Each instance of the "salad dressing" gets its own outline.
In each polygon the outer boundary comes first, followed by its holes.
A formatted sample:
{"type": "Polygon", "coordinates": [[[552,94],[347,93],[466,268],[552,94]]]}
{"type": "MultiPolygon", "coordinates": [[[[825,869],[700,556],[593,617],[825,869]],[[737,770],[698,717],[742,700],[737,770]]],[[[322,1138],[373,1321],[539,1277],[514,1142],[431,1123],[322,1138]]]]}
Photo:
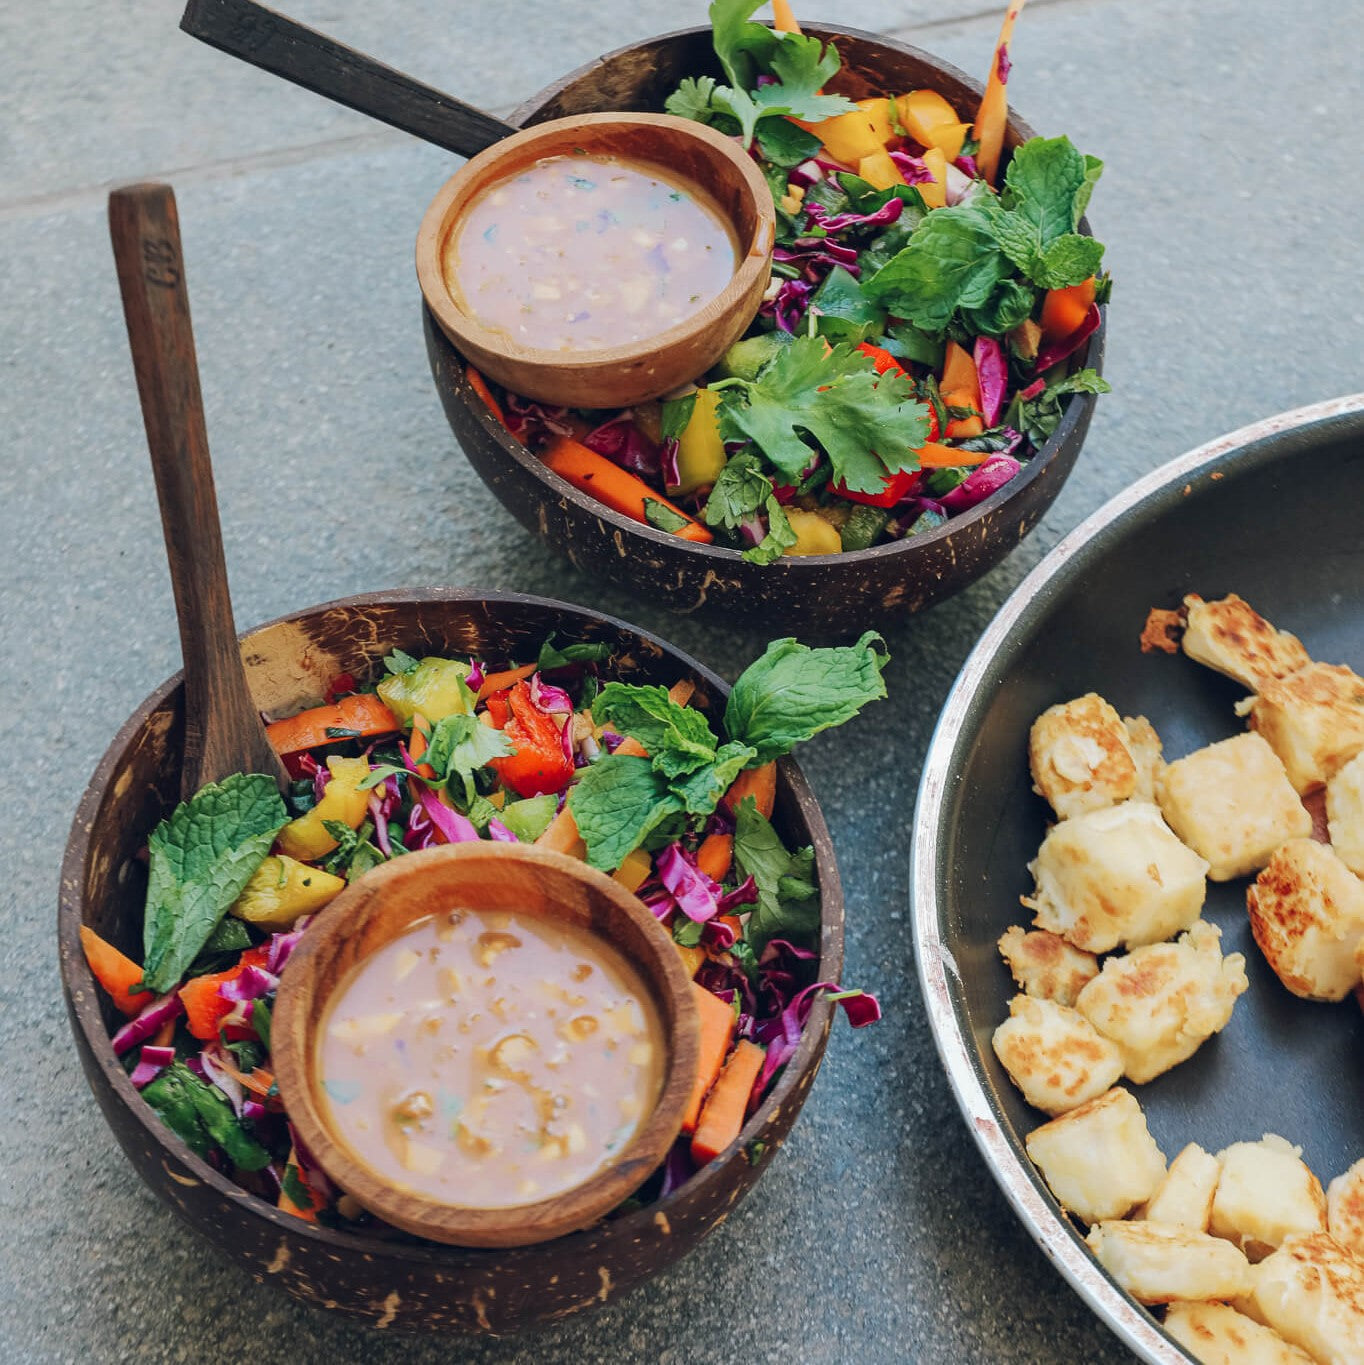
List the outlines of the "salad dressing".
{"type": "Polygon", "coordinates": [[[650,1116],[661,1090],[666,1048],[656,1007],[637,972],[614,948],[580,927],[534,915],[460,908],[423,919],[355,966],[334,992],[317,1037],[315,1070],[330,1129],[355,1157],[391,1186],[464,1207],[506,1208],[550,1198],[586,1181],[608,1164],[650,1116]]]}
{"type": "Polygon", "coordinates": [[[726,287],[738,267],[739,256],[732,228],[718,209],[693,185],[669,177],[657,167],[600,154],[547,157],[495,183],[475,199],[446,241],[443,261],[446,284],[453,297],[485,326],[503,332],[524,346],[550,350],[596,350],[630,343],[663,333],[702,308],[726,287]]]}

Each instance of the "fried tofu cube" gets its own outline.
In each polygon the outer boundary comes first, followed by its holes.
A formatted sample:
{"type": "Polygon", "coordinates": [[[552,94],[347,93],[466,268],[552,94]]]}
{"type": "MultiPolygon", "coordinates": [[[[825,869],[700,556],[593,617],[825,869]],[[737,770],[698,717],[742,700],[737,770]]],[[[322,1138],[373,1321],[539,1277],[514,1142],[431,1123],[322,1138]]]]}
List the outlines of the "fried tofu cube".
{"type": "Polygon", "coordinates": [[[1182,641],[1183,650],[1190,658],[1230,677],[1257,693],[1266,682],[1287,676],[1310,663],[1310,656],[1297,638],[1274,627],[1236,594],[1209,603],[1192,593],[1184,598],[1186,625],[1182,641]]]}
{"type": "Polygon", "coordinates": [[[1364,935],[1364,882],[1351,873],[1330,847],[1308,839],[1293,839],[1278,849],[1246,893],[1252,933],[1267,961],[1286,988],[1302,998],[1341,1001],[1360,980],[1360,966],[1355,953],[1364,935]]]}
{"type": "Polygon", "coordinates": [[[1325,795],[1326,813],[1331,844],[1340,858],[1355,874],[1364,877],[1364,752],[1361,752],[1342,767],[1327,783],[1325,795]]]}
{"type": "Polygon", "coordinates": [[[1143,1084],[1191,1056],[1206,1039],[1227,1025],[1236,1000],[1248,987],[1242,954],[1222,955],[1218,926],[1199,920],[1174,943],[1152,944],[1106,960],[1098,977],[1082,989],[1075,1008],[1104,1036],[1119,1045],[1127,1078],[1143,1084]]]}
{"type": "Polygon", "coordinates": [[[1058,935],[1042,930],[1025,931],[1021,926],[1011,926],[998,941],[998,947],[1017,985],[1029,996],[1071,1006],[1086,983],[1099,974],[1099,964],[1095,955],[1073,947],[1058,935]]]}
{"type": "Polygon", "coordinates": [[[1325,1232],[1290,1235],[1279,1249],[1254,1268],[1247,1310],[1323,1365],[1357,1365],[1364,1360],[1364,1265],[1325,1232]]]}
{"type": "Polygon", "coordinates": [[[1049,801],[1062,820],[1129,799],[1135,792],[1137,772],[1126,727],[1113,707],[1096,693],[1050,707],[1035,720],[1029,735],[1029,759],[1036,791],[1049,801]]]}
{"type": "Polygon", "coordinates": [[[1331,1236],[1357,1258],[1364,1260],[1364,1159],[1360,1159],[1344,1173],[1331,1181],[1326,1191],[1327,1209],[1327,1230],[1331,1236]]]}
{"type": "Polygon", "coordinates": [[[1243,1254],[1230,1243],[1200,1231],[1148,1221],[1105,1221],[1090,1229],[1086,1241],[1100,1263],[1128,1293],[1144,1304],[1161,1304],[1180,1299],[1227,1299],[1249,1292],[1251,1266],[1243,1254]]]}
{"type": "Polygon", "coordinates": [[[1252,1261],[1262,1260],[1292,1233],[1326,1232],[1326,1200],[1319,1181],[1301,1159],[1301,1150],[1275,1134],[1265,1134],[1259,1143],[1239,1142],[1219,1153],[1221,1173],[1214,1198],[1210,1223],[1211,1233],[1237,1243],[1252,1261]]]}
{"type": "Polygon", "coordinates": [[[1291,783],[1303,795],[1324,784],[1364,748],[1364,679],[1346,667],[1313,662],[1284,678],[1268,681],[1248,707],[1251,728],[1262,734],[1283,762],[1291,783]]]}
{"type": "Polygon", "coordinates": [[[1286,1341],[1272,1329],[1255,1321],[1226,1304],[1218,1302],[1177,1302],[1171,1304],[1164,1320],[1165,1331],[1204,1365],[1313,1365],[1311,1357],[1286,1341]]]}
{"type": "Polygon", "coordinates": [[[1180,842],[1164,822],[1157,808],[1149,803],[1130,801],[1062,821],[1049,831],[1031,868],[1036,882],[1035,894],[1022,902],[1036,912],[1035,925],[1061,935],[1077,947],[1100,954],[1121,945],[1134,946],[1159,942],[1186,928],[1199,917],[1205,896],[1207,862],[1180,842]]]}
{"type": "Polygon", "coordinates": [[[1163,768],[1163,746],[1159,736],[1149,721],[1144,717],[1123,717],[1123,723],[1128,735],[1129,747],[1133,757],[1137,772],[1136,786],[1133,794],[1135,799],[1152,803],[1156,801],[1156,782],[1163,768]]]}
{"type": "Polygon", "coordinates": [[[1313,820],[1290,782],[1279,758],[1259,734],[1244,733],[1208,746],[1166,766],[1157,785],[1157,798],[1163,817],[1178,837],[1209,863],[1208,879],[1222,882],[1256,872],[1266,864],[1275,849],[1290,838],[1311,836],[1313,820]]]}
{"type": "Polygon", "coordinates": [[[1146,1220],[1206,1232],[1209,1226],[1213,1201],[1221,1170],[1219,1160],[1195,1143],[1189,1143],[1171,1162],[1164,1178],[1148,1202],[1142,1215],[1146,1220]]]}
{"type": "Polygon", "coordinates": [[[1084,1017],[1073,1008],[1019,994],[1010,1001],[1010,1017],[997,1028],[992,1039],[993,1050],[1029,1104],[1052,1116],[1067,1112],[1107,1091],[1122,1076],[1123,1062],[1118,1048],[1098,1033],[1084,1017]]]}
{"type": "Polygon", "coordinates": [[[1119,1086],[1027,1134],[1025,1147],[1060,1204],[1088,1224],[1120,1218],[1152,1195],[1165,1173],[1165,1159],[1149,1132],[1140,1105],[1128,1090],[1119,1086]]]}

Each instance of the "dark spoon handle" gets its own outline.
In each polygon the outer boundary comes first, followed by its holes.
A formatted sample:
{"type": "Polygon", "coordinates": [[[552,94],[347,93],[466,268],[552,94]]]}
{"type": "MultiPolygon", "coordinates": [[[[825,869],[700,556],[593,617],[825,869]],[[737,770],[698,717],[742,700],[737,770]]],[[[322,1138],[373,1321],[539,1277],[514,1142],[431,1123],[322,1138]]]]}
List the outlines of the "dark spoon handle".
{"type": "Polygon", "coordinates": [[[247,689],[233,619],[197,367],[175,199],[169,185],[141,184],[117,189],[109,195],[109,225],[159,505],[180,630],[185,680],[185,742],[181,792],[186,799],[202,785],[236,772],[264,772],[286,787],[288,778],[267,737],[247,689]]]}
{"type": "Polygon", "coordinates": [[[467,158],[519,130],[512,125],[430,87],[251,0],[188,0],[180,25],[182,30],[210,45],[323,96],[467,158]]]}

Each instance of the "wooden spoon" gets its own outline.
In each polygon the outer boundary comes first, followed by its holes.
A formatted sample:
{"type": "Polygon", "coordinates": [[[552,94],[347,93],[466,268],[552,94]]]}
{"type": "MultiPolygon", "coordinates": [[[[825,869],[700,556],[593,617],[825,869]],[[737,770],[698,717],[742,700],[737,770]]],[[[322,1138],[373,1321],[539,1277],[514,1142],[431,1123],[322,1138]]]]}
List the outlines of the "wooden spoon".
{"type": "Polygon", "coordinates": [[[284,789],[290,780],[270,742],[248,692],[234,626],[199,382],[175,200],[169,185],[150,183],[119,188],[110,194],[108,207],[110,231],[158,499],[180,631],[184,669],[185,737],[180,795],[186,800],[204,785],[238,772],[267,773],[284,789]]]}

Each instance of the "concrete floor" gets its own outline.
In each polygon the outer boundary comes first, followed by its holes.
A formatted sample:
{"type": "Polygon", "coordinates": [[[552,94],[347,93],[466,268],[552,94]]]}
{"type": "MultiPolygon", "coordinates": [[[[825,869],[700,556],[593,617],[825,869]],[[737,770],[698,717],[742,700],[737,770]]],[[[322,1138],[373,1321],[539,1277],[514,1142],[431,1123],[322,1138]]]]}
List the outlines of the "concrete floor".
{"type": "MultiPolygon", "coordinates": [[[[746,1205],[688,1261],[602,1312],[519,1342],[392,1340],[291,1304],[220,1259],[137,1183],[89,1097],[68,1035],[57,976],[53,917],[60,852],[79,793],[119,722],[178,662],[178,640],[103,213],[109,184],[149,176],[173,181],[179,202],[237,620],[243,625],[342,594],[407,584],[459,584],[542,592],[592,604],[660,631],[733,677],[762,645],[729,629],[681,620],[553,562],[479,484],[451,439],[425,366],[410,251],[417,221],[452,159],[212,52],[177,32],[177,0],[57,0],[41,6],[14,1],[0,8],[0,311],[0,505],[3,738],[12,760],[1,825],[7,875],[0,905],[11,965],[0,981],[0,1211],[0,1359],[7,1361],[770,1361],[1114,1361],[1125,1358],[1017,1225],[963,1130],[926,1030],[908,946],[907,837],[919,764],[942,699],[977,634],[1018,579],[1063,532],[1141,472],[1218,433],[1271,413],[1363,387],[1359,143],[1364,104],[1350,29],[1331,0],[1302,0],[1289,11],[1266,0],[1036,0],[1019,23],[1011,93],[1028,120],[1108,162],[1089,214],[1116,279],[1104,397],[1078,468],[1048,519],[1006,563],[959,598],[892,633],[891,704],[808,746],[801,759],[828,814],[848,892],[848,980],[880,994],[887,1018],[875,1031],[836,1031],[823,1072],[792,1138],[746,1205]]],[[[637,37],[705,19],[702,1],[624,0],[506,5],[308,0],[291,12],[419,77],[503,111],[567,68],[637,37]]],[[[977,73],[987,68],[999,16],[984,0],[830,0],[798,10],[910,39],[977,73]]]]}

